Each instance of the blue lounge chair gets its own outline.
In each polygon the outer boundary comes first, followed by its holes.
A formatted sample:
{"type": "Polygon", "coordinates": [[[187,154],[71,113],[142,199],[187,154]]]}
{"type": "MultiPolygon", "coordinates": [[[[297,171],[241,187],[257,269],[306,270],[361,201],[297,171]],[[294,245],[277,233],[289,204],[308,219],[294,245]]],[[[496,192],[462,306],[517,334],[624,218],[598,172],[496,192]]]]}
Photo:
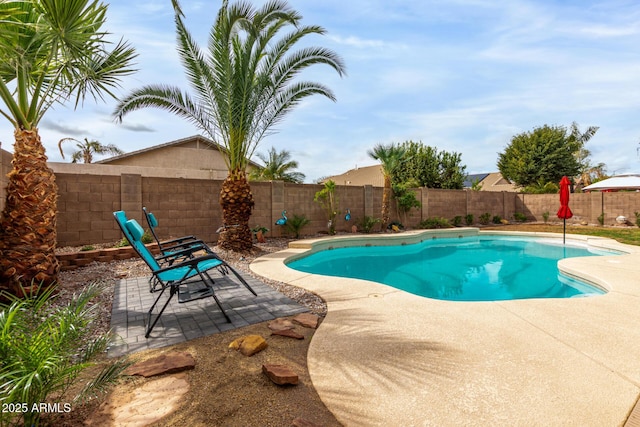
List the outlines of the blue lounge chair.
{"type": "Polygon", "coordinates": [[[144,231],[135,219],[127,220],[124,211],[116,211],[114,216],[124,235],[138,254],[150,268],[154,279],[161,284],[161,291],[148,312],[146,324],[145,337],[148,338],[152,330],[173,297],[177,294],[179,303],[184,303],[212,296],[227,321],[230,323],[230,319],[222,307],[220,302],[214,291],[214,281],[208,272],[212,269],[218,269],[223,266],[225,270],[231,271],[237,278],[253,295],[258,295],[240,275],[223,261],[215,254],[207,254],[200,256],[195,256],[181,261],[167,262],[164,266],[159,263],[168,260],[172,255],[155,258],[141,240],[144,231]],[[153,317],[153,311],[164,293],[169,288],[169,297],[155,317],[153,317]]]}
{"type": "Polygon", "coordinates": [[[206,244],[201,240],[192,235],[161,241],[155,231],[158,225],[158,220],[152,212],[148,211],[146,207],[142,207],[143,213],[152,235],[156,241],[160,250],[163,254],[193,246],[206,246],[206,244]]]}

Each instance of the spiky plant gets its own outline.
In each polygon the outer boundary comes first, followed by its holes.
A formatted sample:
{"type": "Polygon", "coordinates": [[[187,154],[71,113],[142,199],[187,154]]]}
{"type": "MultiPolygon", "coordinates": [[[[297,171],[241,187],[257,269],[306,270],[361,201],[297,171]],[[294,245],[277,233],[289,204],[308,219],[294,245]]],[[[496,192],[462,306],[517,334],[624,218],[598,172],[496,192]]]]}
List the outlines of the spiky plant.
{"type": "Polygon", "coordinates": [[[309,35],[326,33],[321,26],[301,25],[302,16],[282,0],[270,0],[258,9],[247,2],[240,1],[230,4],[224,0],[210,33],[206,52],[201,50],[185,26],[178,0],[173,0],[179,54],[193,94],[186,93],[177,88],[164,85],[151,85],[135,90],[118,105],[114,113],[119,120],[131,111],[147,107],[157,107],[171,112],[190,121],[211,139],[225,148],[225,159],[229,174],[222,184],[219,198],[224,222],[218,243],[223,248],[238,251],[250,249],[253,244],[249,221],[254,203],[246,172],[249,160],[260,142],[296,106],[306,97],[317,94],[336,100],[330,89],[319,83],[293,80],[305,69],[314,64],[326,64],[342,75],[346,72],[342,59],[331,50],[320,47],[307,47],[297,50],[292,50],[297,43],[309,35]]]}
{"type": "Polygon", "coordinates": [[[107,6],[98,1],[80,0],[36,0],[14,1],[0,1],[0,100],[0,114],[13,125],[15,140],[13,159],[6,192],[6,203],[0,219],[0,289],[15,294],[34,281],[48,286],[56,282],[59,266],[55,256],[56,235],[57,187],[53,172],[47,165],[47,158],[38,130],[38,124],[53,104],[62,103],[75,98],[77,107],[89,94],[95,99],[114,94],[110,91],[117,86],[121,77],[134,71],[130,66],[136,52],[121,40],[110,50],[102,27],[106,20],[107,6]]]}

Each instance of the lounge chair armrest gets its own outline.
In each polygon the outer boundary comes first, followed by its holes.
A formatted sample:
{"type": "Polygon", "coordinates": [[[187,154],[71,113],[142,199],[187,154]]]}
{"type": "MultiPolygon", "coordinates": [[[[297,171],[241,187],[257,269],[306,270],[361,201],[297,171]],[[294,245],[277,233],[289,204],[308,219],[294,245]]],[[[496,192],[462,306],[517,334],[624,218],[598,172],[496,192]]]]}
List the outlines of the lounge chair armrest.
{"type": "Polygon", "coordinates": [[[219,260],[223,264],[225,263],[215,254],[208,254],[194,258],[190,258],[178,263],[153,271],[154,276],[164,272],[183,267],[193,267],[201,262],[209,260],[219,260]]]}
{"type": "Polygon", "coordinates": [[[197,238],[196,240],[180,243],[175,244],[168,246],[163,245],[161,249],[163,253],[169,251],[176,251],[192,249],[193,248],[197,248],[197,250],[204,250],[208,252],[212,252],[209,246],[203,241],[197,238]]]}

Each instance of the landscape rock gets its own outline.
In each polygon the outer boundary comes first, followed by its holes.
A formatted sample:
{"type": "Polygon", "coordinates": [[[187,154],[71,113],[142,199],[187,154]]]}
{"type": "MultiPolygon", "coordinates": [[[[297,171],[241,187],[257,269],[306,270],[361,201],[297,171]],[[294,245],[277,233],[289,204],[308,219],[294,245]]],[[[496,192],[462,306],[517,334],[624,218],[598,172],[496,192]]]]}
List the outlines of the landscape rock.
{"type": "Polygon", "coordinates": [[[268,345],[264,338],[259,335],[249,335],[247,336],[241,337],[233,341],[229,346],[230,349],[239,350],[243,355],[247,356],[251,356],[265,349],[268,345]]]}
{"type": "Polygon", "coordinates": [[[316,329],[318,325],[319,320],[319,316],[311,313],[303,313],[296,315],[293,319],[293,321],[305,327],[310,328],[316,329]]]}
{"type": "Polygon", "coordinates": [[[159,375],[171,373],[175,373],[187,370],[191,370],[195,368],[195,360],[191,354],[184,352],[174,352],[161,355],[157,357],[137,363],[131,366],[124,371],[124,374],[129,375],[138,375],[146,378],[159,375]]]}
{"type": "Polygon", "coordinates": [[[291,320],[283,318],[278,318],[268,323],[268,328],[273,331],[285,330],[289,329],[293,329],[296,327],[295,326],[291,320]]]}
{"type": "Polygon", "coordinates": [[[300,334],[294,330],[292,329],[285,329],[281,330],[274,330],[271,335],[277,335],[292,338],[302,340],[300,339],[304,339],[304,335],[300,334]]]}
{"type": "Polygon", "coordinates": [[[281,385],[294,385],[298,384],[298,375],[289,367],[285,365],[273,364],[264,364],[262,367],[263,373],[265,373],[269,379],[276,384],[281,385]]]}

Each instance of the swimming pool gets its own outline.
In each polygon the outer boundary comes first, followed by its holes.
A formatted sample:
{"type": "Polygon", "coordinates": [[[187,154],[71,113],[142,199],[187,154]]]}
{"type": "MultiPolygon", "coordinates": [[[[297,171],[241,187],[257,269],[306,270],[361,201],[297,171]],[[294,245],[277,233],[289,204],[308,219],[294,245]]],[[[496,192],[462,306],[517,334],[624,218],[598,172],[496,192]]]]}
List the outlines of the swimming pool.
{"type": "Polygon", "coordinates": [[[418,295],[431,298],[456,301],[486,301],[535,298],[566,298],[604,294],[602,289],[561,274],[557,266],[558,261],[564,258],[619,254],[618,252],[603,250],[575,243],[559,244],[557,239],[545,239],[509,236],[476,236],[440,238],[413,244],[386,246],[353,246],[320,251],[287,263],[290,268],[309,273],[363,279],[382,283],[418,295]]]}

